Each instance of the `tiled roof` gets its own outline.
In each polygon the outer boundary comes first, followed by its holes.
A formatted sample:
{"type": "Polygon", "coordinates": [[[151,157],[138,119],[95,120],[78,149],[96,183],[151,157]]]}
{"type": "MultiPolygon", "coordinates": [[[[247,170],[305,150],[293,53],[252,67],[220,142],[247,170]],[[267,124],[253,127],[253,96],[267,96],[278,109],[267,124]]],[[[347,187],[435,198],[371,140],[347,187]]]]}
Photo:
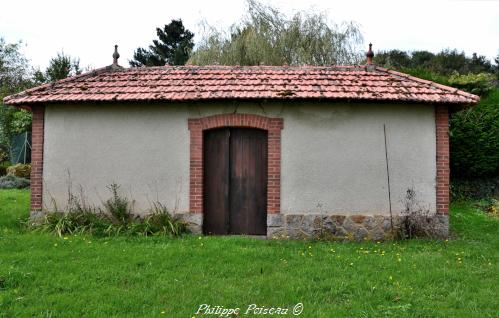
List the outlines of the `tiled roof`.
{"type": "Polygon", "coordinates": [[[397,72],[373,66],[306,66],[302,67],[280,66],[173,66],[123,69],[125,68],[110,66],[84,74],[30,89],[20,93],[6,97],[4,103],[10,105],[28,105],[34,103],[62,102],[66,103],[112,101],[193,101],[223,99],[310,99],[419,102],[461,104],[473,104],[479,101],[479,97],[459,90],[397,72]]]}

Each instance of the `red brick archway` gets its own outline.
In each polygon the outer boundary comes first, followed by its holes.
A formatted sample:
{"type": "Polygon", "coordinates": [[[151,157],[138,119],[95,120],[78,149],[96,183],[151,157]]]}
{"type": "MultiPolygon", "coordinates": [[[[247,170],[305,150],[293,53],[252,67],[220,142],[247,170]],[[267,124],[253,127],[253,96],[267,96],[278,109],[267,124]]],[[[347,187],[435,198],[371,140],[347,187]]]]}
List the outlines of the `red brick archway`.
{"type": "Polygon", "coordinates": [[[188,119],[188,127],[190,131],[190,191],[189,204],[191,213],[203,213],[203,131],[209,129],[227,127],[256,128],[268,131],[268,158],[267,213],[274,214],[280,212],[280,184],[281,162],[281,131],[283,128],[283,118],[272,118],[250,114],[222,114],[202,118],[188,119]]]}

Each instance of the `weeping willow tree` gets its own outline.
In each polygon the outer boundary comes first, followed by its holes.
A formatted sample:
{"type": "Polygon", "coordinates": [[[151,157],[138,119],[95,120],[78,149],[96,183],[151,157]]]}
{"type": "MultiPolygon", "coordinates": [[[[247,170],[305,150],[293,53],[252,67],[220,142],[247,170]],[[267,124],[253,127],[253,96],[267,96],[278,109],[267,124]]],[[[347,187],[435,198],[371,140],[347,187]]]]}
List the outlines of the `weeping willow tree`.
{"type": "Polygon", "coordinates": [[[205,33],[188,63],[198,65],[220,64],[225,65],[284,65],[332,65],[357,64],[364,58],[358,46],[362,43],[362,37],[358,26],[353,22],[338,24],[329,22],[326,13],[299,12],[290,17],[285,16],[275,8],[261,4],[253,0],[248,0],[248,13],[241,23],[234,25],[227,31],[218,30],[205,24],[205,33]]]}

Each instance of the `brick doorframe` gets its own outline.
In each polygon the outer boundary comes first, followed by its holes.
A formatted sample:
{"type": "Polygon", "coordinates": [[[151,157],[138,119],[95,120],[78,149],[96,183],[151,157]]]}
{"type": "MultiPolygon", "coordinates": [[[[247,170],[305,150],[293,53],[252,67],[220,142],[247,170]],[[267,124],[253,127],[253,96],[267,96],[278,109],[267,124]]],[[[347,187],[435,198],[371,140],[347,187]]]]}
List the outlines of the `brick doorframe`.
{"type": "Polygon", "coordinates": [[[188,128],[190,132],[190,187],[189,204],[191,213],[203,213],[203,131],[210,129],[226,127],[255,128],[268,131],[268,160],[267,193],[267,214],[273,214],[280,213],[280,185],[281,163],[281,131],[283,128],[283,119],[266,117],[252,114],[233,114],[223,114],[200,118],[196,118],[188,119],[188,128]]]}

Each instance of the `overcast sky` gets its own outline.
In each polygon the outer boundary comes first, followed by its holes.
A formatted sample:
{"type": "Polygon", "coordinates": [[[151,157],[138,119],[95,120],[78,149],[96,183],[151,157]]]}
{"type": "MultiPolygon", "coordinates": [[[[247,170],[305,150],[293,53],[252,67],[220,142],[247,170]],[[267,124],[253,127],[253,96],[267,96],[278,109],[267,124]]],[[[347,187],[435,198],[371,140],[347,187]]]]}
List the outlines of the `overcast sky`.
{"type": "MultiPolygon", "coordinates": [[[[200,22],[206,20],[211,26],[226,27],[241,20],[246,10],[246,0],[178,0],[172,1],[84,0],[80,1],[48,0],[11,0],[2,2],[0,13],[0,34],[8,43],[23,40],[24,52],[34,66],[45,68],[50,58],[60,51],[80,58],[81,66],[102,67],[112,63],[113,44],[119,44],[120,64],[127,67],[134,50],[139,46],[146,47],[155,36],[155,28],[168,23],[173,19],[182,18],[185,26],[196,34],[200,34],[200,22]]],[[[359,23],[366,44],[372,42],[375,50],[399,49],[406,50],[426,50],[437,52],[448,47],[463,50],[469,55],[476,52],[491,59],[499,53],[499,0],[444,0],[420,1],[347,0],[343,1],[323,0],[262,0],[263,3],[270,4],[287,14],[302,10],[325,11],[334,22],[353,21],[359,23]]],[[[195,36],[195,41],[199,40],[199,36],[195,36]]]]}

